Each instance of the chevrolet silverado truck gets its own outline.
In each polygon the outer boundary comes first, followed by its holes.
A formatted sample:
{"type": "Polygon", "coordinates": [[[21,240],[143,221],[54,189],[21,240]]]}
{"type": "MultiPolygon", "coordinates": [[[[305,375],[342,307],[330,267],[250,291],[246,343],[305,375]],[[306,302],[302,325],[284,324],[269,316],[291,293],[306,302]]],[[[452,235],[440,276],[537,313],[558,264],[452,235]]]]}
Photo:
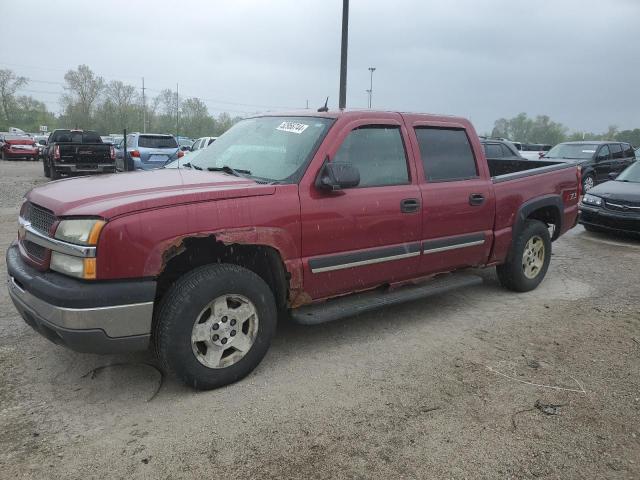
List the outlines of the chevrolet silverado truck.
{"type": "Polygon", "coordinates": [[[468,120],[443,116],[365,111],[341,111],[258,116],[241,121],[199,154],[159,170],[63,180],[34,188],[26,196],[19,215],[18,238],[6,253],[10,296],[25,322],[51,341],[81,352],[109,353],[153,348],[161,366],[195,389],[211,389],[239,380],[255,368],[267,352],[280,317],[304,324],[316,324],[371,309],[481,282],[469,267],[495,267],[502,286],[517,292],[531,291],[544,279],[551,257],[551,242],[576,225],[580,190],[580,168],[567,162],[486,159],[477,134],[468,120]]]}
{"type": "Polygon", "coordinates": [[[79,130],[57,129],[52,132],[43,153],[43,165],[45,178],[60,179],[62,174],[72,175],[77,173],[85,175],[93,173],[115,173],[115,150],[113,144],[103,143],[101,138],[96,132],[79,130]]]}

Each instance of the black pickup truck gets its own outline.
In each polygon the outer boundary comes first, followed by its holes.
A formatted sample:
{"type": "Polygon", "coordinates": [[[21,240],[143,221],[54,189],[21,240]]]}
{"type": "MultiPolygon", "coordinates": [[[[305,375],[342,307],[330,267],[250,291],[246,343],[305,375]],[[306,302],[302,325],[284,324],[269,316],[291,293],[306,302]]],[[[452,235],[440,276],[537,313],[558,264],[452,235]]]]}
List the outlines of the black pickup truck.
{"type": "Polygon", "coordinates": [[[52,132],[43,154],[44,175],[55,180],[63,174],[69,175],[76,173],[84,174],[97,173],[115,173],[115,151],[113,145],[104,143],[96,132],[85,130],[56,129],[52,132]]]}

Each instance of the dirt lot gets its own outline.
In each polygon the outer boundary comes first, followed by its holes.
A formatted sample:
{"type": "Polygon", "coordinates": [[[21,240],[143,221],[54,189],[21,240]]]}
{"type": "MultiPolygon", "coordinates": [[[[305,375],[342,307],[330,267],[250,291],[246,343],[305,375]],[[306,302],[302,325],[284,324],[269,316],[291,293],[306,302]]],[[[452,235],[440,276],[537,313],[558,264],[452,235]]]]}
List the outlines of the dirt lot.
{"type": "MultiPolygon", "coordinates": [[[[171,379],[163,379],[149,354],[110,356],[77,354],[54,345],[34,333],[16,313],[4,287],[0,293],[0,478],[7,478],[518,478],[640,478],[640,242],[587,234],[580,226],[554,244],[554,255],[547,278],[535,292],[512,294],[500,288],[492,270],[484,272],[484,285],[314,328],[281,324],[275,343],[260,367],[242,382],[216,391],[195,393],[171,379]],[[561,406],[543,412],[535,402],[561,406]]],[[[24,191],[45,180],[40,163],[0,162],[0,249],[3,253],[15,236],[17,211],[24,191]]],[[[6,281],[4,254],[0,263],[0,277],[6,281]]]]}

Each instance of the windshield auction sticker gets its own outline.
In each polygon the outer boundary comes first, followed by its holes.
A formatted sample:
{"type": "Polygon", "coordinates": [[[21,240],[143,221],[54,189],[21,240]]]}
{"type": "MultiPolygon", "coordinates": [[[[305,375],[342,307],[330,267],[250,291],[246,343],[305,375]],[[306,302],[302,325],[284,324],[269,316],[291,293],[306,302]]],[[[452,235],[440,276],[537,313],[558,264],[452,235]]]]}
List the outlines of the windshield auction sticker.
{"type": "Polygon", "coordinates": [[[309,125],[300,123],[290,122],[285,121],[280,124],[276,129],[277,130],[293,133],[300,134],[307,129],[309,125]]]}

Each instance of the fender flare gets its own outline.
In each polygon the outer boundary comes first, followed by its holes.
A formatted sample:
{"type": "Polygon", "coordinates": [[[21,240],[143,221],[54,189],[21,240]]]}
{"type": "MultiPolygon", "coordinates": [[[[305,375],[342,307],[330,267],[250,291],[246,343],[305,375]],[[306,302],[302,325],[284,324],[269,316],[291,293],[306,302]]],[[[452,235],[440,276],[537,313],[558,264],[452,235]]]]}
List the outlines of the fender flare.
{"type": "Polygon", "coordinates": [[[559,194],[552,194],[528,200],[521,205],[516,215],[512,231],[512,245],[516,238],[522,231],[527,218],[530,214],[539,209],[549,207],[554,207],[557,211],[558,224],[556,226],[552,240],[558,239],[562,228],[564,206],[562,198],[559,194]]]}

